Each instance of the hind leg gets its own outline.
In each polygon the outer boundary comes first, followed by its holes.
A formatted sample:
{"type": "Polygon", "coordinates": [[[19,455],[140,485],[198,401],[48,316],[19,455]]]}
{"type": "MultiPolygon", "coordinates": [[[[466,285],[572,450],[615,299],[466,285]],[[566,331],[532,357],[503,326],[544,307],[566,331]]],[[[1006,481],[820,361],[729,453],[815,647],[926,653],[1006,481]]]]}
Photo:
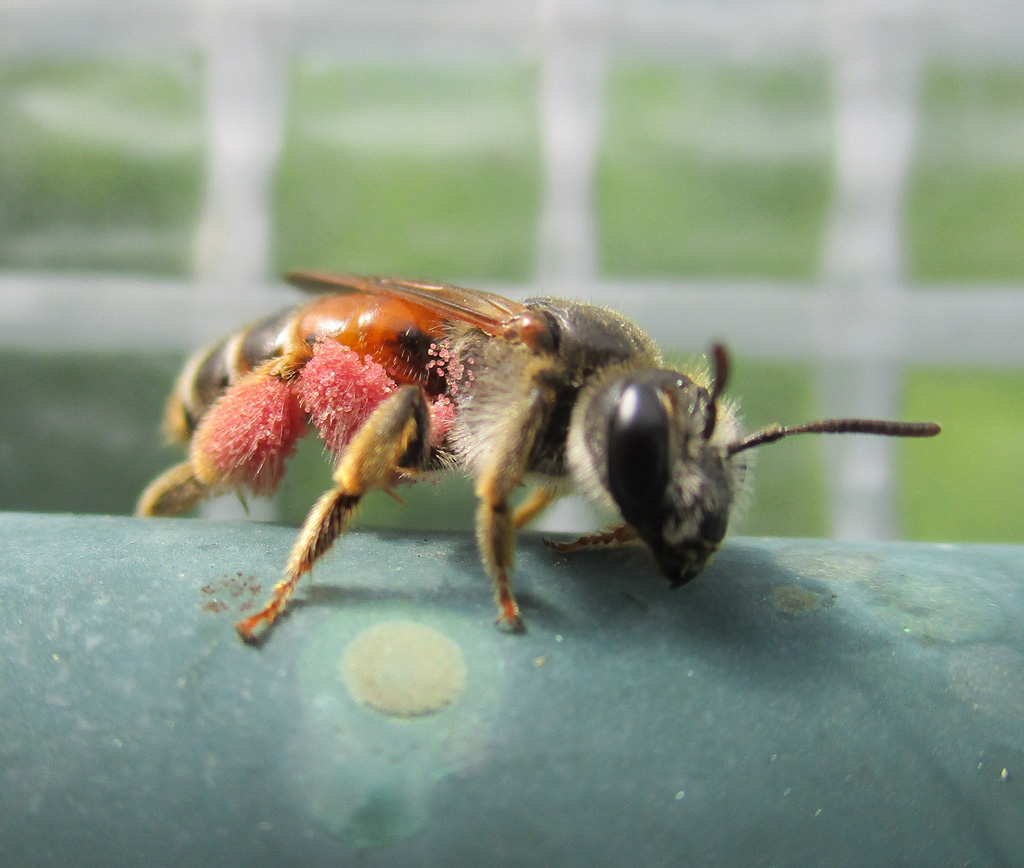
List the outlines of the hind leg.
{"type": "Polygon", "coordinates": [[[286,606],[299,581],[344,531],[363,495],[370,490],[389,488],[399,468],[417,468],[425,463],[429,453],[429,410],[425,394],[419,386],[404,386],[377,406],[343,451],[333,475],[335,486],[322,495],[308,514],[290,553],[284,577],[275,587],[271,598],[262,610],[236,624],[239,635],[245,642],[256,643],[286,606]]]}
{"type": "Polygon", "coordinates": [[[306,425],[302,410],[282,372],[282,365],[288,360],[274,360],[254,370],[228,389],[203,417],[191,440],[189,460],[168,470],[147,486],[137,505],[136,514],[140,516],[172,516],[188,510],[209,496],[231,490],[250,491],[258,495],[269,494],[274,491],[284,471],[284,461],[292,454],[297,440],[305,433],[306,425]]]}

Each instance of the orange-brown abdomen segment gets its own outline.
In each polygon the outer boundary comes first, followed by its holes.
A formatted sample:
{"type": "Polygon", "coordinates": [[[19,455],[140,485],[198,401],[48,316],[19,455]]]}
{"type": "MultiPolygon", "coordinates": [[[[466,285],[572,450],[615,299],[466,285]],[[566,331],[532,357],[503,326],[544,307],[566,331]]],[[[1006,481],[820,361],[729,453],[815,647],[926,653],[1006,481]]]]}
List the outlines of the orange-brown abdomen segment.
{"type": "Polygon", "coordinates": [[[398,384],[423,383],[429,395],[437,395],[445,389],[435,365],[429,367],[431,347],[445,337],[444,321],[440,314],[397,298],[353,293],[327,296],[318,299],[298,313],[294,334],[297,339],[312,342],[323,339],[332,339],[362,356],[371,356],[398,384]]]}

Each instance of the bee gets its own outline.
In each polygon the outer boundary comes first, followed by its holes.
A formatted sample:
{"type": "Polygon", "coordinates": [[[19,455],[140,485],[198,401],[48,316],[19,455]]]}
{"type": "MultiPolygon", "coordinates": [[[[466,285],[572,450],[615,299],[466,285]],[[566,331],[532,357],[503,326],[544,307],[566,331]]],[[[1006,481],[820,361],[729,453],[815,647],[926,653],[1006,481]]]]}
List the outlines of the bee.
{"type": "Polygon", "coordinates": [[[473,477],[477,499],[476,534],[482,565],[494,584],[499,626],[513,633],[525,629],[510,583],[516,532],[556,499],[576,489],[618,520],[609,529],[553,546],[562,552],[641,540],[674,588],[696,577],[721,545],[747,472],[747,450],[800,433],[856,433],[902,437],[931,437],[940,432],[938,424],[833,418],[791,427],[773,425],[743,436],[734,402],[724,397],[730,362],[723,346],[713,345],[708,365],[685,372],[665,367],[658,347],[640,328],[615,312],[579,302],[544,297],[520,302],[482,291],[382,278],[297,271],[288,279],[314,296],[289,310],[265,318],[195,356],[186,366],[166,407],[165,428],[171,438],[188,444],[189,458],[156,478],[139,498],[138,516],[171,516],[188,510],[207,497],[229,491],[265,496],[275,491],[298,439],[314,428],[334,458],[333,485],[312,506],[293,545],[283,575],[263,609],[235,625],[244,642],[258,642],[286,606],[300,580],[343,533],[363,495],[437,472],[458,470],[473,477]],[[514,512],[509,499],[528,480],[533,489],[514,512]]]}

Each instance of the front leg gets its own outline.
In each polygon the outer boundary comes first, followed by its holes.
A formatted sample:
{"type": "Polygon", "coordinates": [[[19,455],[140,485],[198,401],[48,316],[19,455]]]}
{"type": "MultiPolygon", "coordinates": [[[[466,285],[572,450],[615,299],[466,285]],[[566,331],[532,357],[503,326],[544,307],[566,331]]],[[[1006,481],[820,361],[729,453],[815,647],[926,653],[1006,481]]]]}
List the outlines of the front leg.
{"type": "Polygon", "coordinates": [[[425,465],[429,452],[429,409],[422,387],[402,386],[373,411],[342,453],[333,476],[335,486],[322,495],[307,516],[289,556],[284,578],[274,589],[271,599],[261,611],[237,623],[236,627],[241,638],[250,643],[258,642],[275,619],[285,608],[299,581],[343,532],[363,495],[373,489],[388,489],[398,468],[416,468],[425,465]]]}
{"type": "Polygon", "coordinates": [[[510,632],[517,633],[525,630],[510,584],[509,575],[514,559],[516,521],[509,505],[509,497],[521,483],[526,473],[531,452],[554,400],[554,395],[548,387],[535,380],[528,392],[508,408],[496,430],[491,433],[492,447],[477,472],[475,491],[480,501],[476,518],[476,531],[478,544],[484,566],[494,583],[498,612],[497,625],[510,632]]]}
{"type": "Polygon", "coordinates": [[[560,542],[552,540],[545,540],[545,544],[556,552],[563,554],[572,553],[587,547],[616,546],[638,539],[638,533],[629,525],[624,523],[611,527],[605,531],[584,535],[570,542],[560,542]]]}

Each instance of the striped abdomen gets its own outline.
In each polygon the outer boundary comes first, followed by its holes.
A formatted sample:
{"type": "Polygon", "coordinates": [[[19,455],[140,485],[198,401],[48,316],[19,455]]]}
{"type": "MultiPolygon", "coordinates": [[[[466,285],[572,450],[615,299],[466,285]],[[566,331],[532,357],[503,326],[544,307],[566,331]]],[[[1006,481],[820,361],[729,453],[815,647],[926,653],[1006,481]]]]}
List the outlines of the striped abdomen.
{"type": "Polygon", "coordinates": [[[431,348],[444,338],[445,325],[438,315],[395,298],[355,293],[323,296],[305,304],[266,317],[195,355],[187,364],[168,403],[164,426],[171,440],[187,441],[210,406],[233,385],[263,363],[294,351],[298,357],[308,357],[307,347],[321,340],[333,340],[381,364],[392,379],[399,383],[422,383],[431,397],[444,393],[446,385],[442,368],[431,362],[431,348]]]}

